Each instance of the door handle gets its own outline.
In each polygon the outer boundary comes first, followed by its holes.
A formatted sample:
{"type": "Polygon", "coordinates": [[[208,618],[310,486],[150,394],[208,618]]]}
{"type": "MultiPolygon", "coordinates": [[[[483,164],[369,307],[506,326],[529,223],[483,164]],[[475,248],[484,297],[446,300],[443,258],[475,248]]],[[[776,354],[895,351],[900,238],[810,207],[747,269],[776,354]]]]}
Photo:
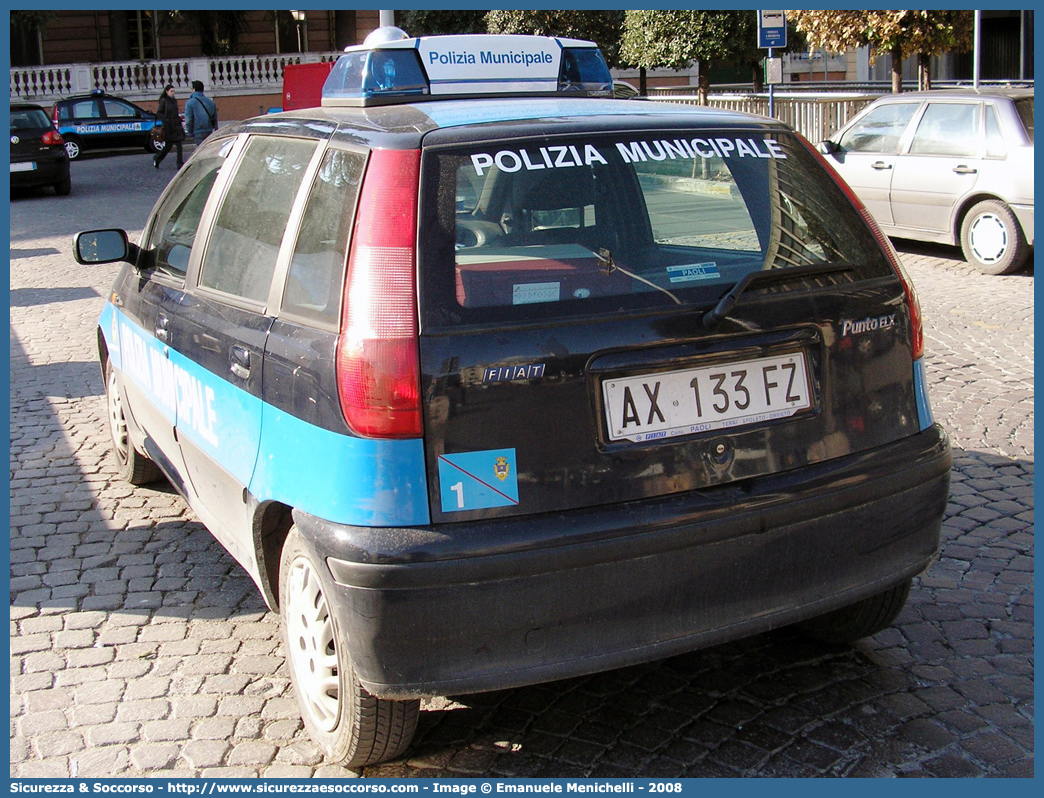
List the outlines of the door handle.
{"type": "Polygon", "coordinates": [[[882,161],[879,161],[872,164],[870,168],[877,170],[884,170],[891,169],[892,165],[882,161]]]}
{"type": "Polygon", "coordinates": [[[169,318],[164,315],[159,315],[156,320],[155,337],[159,340],[165,343],[169,343],[170,334],[169,331],[169,318]]]}
{"type": "Polygon", "coordinates": [[[952,170],[954,173],[961,174],[977,174],[977,169],[963,165],[959,165],[952,170]]]}
{"type": "Polygon", "coordinates": [[[250,352],[244,347],[237,345],[233,345],[230,349],[229,359],[230,363],[230,370],[233,375],[241,379],[248,379],[250,375],[251,359],[250,352]]]}

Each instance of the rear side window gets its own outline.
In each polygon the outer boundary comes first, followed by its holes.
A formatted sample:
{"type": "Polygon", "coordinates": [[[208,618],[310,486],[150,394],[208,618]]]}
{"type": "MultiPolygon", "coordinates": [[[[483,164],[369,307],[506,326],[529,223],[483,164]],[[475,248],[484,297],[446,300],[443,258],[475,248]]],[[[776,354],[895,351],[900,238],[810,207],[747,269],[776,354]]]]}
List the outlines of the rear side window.
{"type": "Polygon", "coordinates": [[[199,285],[261,304],[266,304],[281,242],[288,218],[308,164],[317,146],[315,141],[255,136],[248,143],[220,208],[203,260],[199,285]]]}
{"type": "Polygon", "coordinates": [[[323,326],[334,327],[338,326],[347,248],[365,161],[362,154],[331,148],[324,157],[310,191],[290,265],[281,305],[281,312],[323,326]]]}
{"type": "Polygon", "coordinates": [[[1034,137],[1034,97],[1018,99],[1015,103],[1015,107],[1026,131],[1030,142],[1033,143],[1034,137]]]}
{"type": "Polygon", "coordinates": [[[59,119],[73,119],[94,118],[100,116],[100,112],[94,100],[88,99],[59,106],[59,119]]]}
{"type": "Polygon", "coordinates": [[[1006,147],[1003,135],[1000,129],[995,108],[992,104],[986,104],[985,109],[986,156],[990,157],[1003,158],[1006,154],[1006,147]]]}
{"type": "Polygon", "coordinates": [[[890,266],[862,219],[809,151],[790,133],[673,131],[658,134],[493,143],[460,150],[433,151],[425,156],[422,182],[427,212],[422,214],[420,257],[423,287],[435,301],[422,304],[443,309],[442,321],[461,323],[623,310],[629,308],[707,303],[751,271],[832,264],[853,265],[859,277],[891,274],[890,266]]]}

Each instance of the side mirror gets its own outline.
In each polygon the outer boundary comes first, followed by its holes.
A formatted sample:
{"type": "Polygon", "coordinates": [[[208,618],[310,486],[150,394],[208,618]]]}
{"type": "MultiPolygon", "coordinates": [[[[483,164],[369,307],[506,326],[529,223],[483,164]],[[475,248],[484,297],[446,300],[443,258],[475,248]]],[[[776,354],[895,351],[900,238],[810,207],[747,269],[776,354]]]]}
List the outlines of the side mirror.
{"type": "Polygon", "coordinates": [[[73,255],[79,264],[102,264],[130,260],[131,248],[126,232],[121,229],[106,229],[102,230],[79,232],[74,239],[73,255]]]}
{"type": "Polygon", "coordinates": [[[837,143],[828,139],[820,142],[817,146],[818,151],[825,155],[833,154],[839,151],[839,147],[837,143]]]}

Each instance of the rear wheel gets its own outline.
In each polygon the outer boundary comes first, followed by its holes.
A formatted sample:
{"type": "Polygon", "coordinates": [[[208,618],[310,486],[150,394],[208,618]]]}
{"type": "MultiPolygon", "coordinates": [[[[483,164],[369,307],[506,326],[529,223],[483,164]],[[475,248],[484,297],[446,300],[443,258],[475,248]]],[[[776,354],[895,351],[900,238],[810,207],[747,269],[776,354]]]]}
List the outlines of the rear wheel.
{"type": "Polygon", "coordinates": [[[815,618],[797,624],[796,628],[806,636],[825,642],[835,644],[847,644],[874,634],[890,626],[902,611],[911,588],[912,580],[908,580],[894,588],[851,605],[815,618]]]}
{"type": "Polygon", "coordinates": [[[54,189],[57,196],[66,196],[70,194],[71,190],[71,181],[70,177],[66,177],[61,181],[55,184],[54,189]]]}
{"type": "Polygon", "coordinates": [[[330,758],[348,767],[359,767],[393,759],[403,753],[412,741],[416,728],[420,704],[418,700],[397,701],[375,698],[358,681],[348,655],[346,641],[340,632],[325,590],[321,564],[316,563],[302,542],[299,531],[293,526],[284,546],[280,566],[280,604],[284,642],[293,685],[305,724],[312,738],[330,758]]]}
{"type": "Polygon", "coordinates": [[[82,155],[82,149],[80,143],[76,138],[66,138],[65,143],[65,149],[70,160],[76,160],[82,155]]]}
{"type": "Polygon", "coordinates": [[[106,361],[105,370],[105,383],[108,421],[114,456],[122,479],[134,485],[145,485],[156,481],[162,476],[158,466],[144,454],[138,452],[130,438],[126,419],[125,408],[115,371],[110,361],[106,361]]]}
{"type": "Polygon", "coordinates": [[[987,200],[974,205],[965,217],[961,229],[961,244],[966,260],[984,273],[997,275],[1015,272],[1022,267],[1028,254],[1028,246],[1017,219],[1007,205],[997,200],[987,200]]]}

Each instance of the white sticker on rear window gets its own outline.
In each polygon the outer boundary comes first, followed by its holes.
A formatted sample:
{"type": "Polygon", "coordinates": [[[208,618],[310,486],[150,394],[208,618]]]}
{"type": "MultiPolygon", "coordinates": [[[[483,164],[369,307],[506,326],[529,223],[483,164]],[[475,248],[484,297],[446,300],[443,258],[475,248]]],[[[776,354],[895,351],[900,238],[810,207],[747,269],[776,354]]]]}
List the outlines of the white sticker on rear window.
{"type": "Polygon", "coordinates": [[[783,159],[787,157],[778,142],[771,139],[758,140],[754,138],[719,138],[704,138],[644,141],[628,143],[619,142],[615,145],[626,163],[643,162],[649,160],[660,161],[699,157],[704,159],[717,158],[745,157],[783,159]]]}
{"type": "Polygon", "coordinates": [[[671,266],[666,269],[671,283],[680,283],[716,279],[720,279],[720,274],[716,262],[701,263],[671,266]]]}
{"type": "MultiPolygon", "coordinates": [[[[787,157],[780,144],[773,139],[708,137],[704,138],[623,142],[617,142],[616,147],[625,163],[682,159],[744,158],[783,159],[787,157]]],[[[508,173],[578,167],[609,164],[606,158],[593,144],[569,145],[500,150],[494,153],[475,153],[470,156],[476,174],[481,177],[491,166],[508,173]]]]}
{"type": "Polygon", "coordinates": [[[516,305],[560,301],[560,282],[545,282],[543,283],[529,283],[513,285],[513,294],[512,303],[516,305]]]}
{"type": "Polygon", "coordinates": [[[530,150],[502,150],[492,155],[487,153],[472,154],[471,159],[477,175],[483,175],[485,170],[494,165],[503,172],[513,173],[521,170],[536,171],[552,168],[565,168],[587,166],[598,164],[607,165],[607,161],[593,145],[585,144],[582,153],[578,145],[541,147],[530,150]]]}

